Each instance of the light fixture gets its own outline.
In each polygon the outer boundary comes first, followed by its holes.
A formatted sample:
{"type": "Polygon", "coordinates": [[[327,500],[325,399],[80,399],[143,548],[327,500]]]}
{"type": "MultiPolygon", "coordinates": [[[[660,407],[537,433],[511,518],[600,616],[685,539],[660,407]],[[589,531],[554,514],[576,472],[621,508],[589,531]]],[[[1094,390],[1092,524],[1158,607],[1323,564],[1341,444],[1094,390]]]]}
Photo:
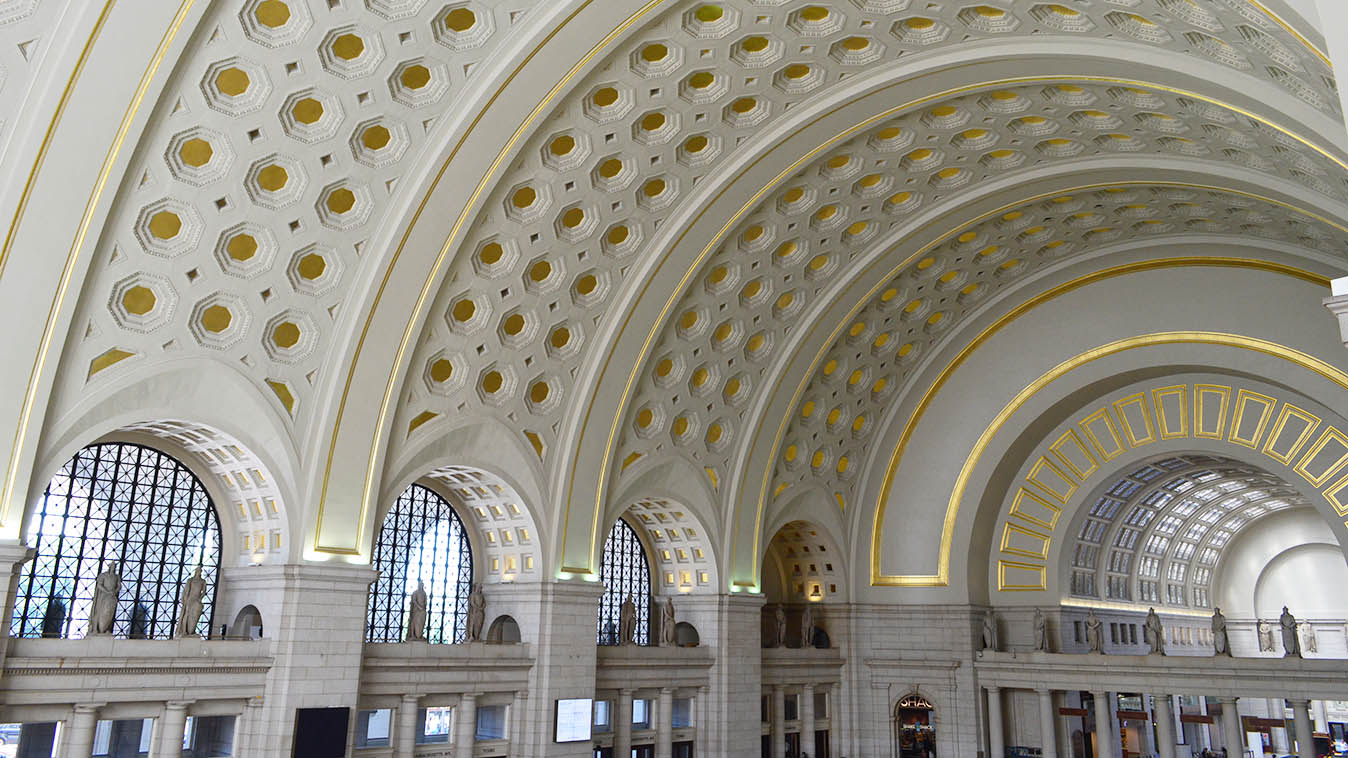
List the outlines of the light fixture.
{"type": "Polygon", "coordinates": [[[814,584],[809,595],[809,600],[812,602],[817,602],[822,600],[821,584],[814,584]]]}
{"type": "Polygon", "coordinates": [[[251,566],[260,566],[264,559],[264,554],[262,550],[255,550],[251,555],[251,566]]]}
{"type": "Polygon", "coordinates": [[[678,588],[679,592],[684,593],[688,593],[692,591],[693,587],[689,577],[685,574],[682,578],[678,588]]]}
{"type": "Polygon", "coordinates": [[[505,573],[502,578],[503,583],[513,583],[515,579],[515,573],[505,573]]]}

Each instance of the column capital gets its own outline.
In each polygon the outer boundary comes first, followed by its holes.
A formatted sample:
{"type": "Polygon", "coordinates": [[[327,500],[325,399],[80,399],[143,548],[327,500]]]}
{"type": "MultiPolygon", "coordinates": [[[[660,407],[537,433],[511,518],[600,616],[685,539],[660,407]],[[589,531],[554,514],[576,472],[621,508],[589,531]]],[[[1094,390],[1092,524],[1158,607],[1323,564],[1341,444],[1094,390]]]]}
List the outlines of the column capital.
{"type": "Polygon", "coordinates": [[[73,705],[73,709],[76,714],[96,714],[99,710],[107,705],[106,701],[98,703],[82,703],[73,705]]]}
{"type": "Polygon", "coordinates": [[[1311,704],[1311,699],[1288,699],[1292,704],[1294,708],[1309,709],[1311,704]]]}
{"type": "Polygon", "coordinates": [[[1000,694],[1001,687],[997,685],[984,685],[984,688],[991,694],[1000,694]]]}
{"type": "Polygon", "coordinates": [[[403,703],[415,703],[419,701],[422,695],[418,693],[404,693],[401,697],[403,703]]]}
{"type": "Polygon", "coordinates": [[[619,688],[619,695],[631,698],[637,690],[634,688],[619,688]]]}
{"type": "Polygon", "coordinates": [[[185,710],[196,702],[196,700],[179,700],[175,701],[166,701],[165,705],[167,708],[175,710],[185,710]]]}
{"type": "Polygon", "coordinates": [[[676,689],[672,687],[661,687],[658,692],[662,695],[672,695],[676,689]]]}
{"type": "Polygon", "coordinates": [[[1044,687],[1040,687],[1035,689],[1036,693],[1042,696],[1051,696],[1056,691],[1052,688],[1044,687]]]}
{"type": "Polygon", "coordinates": [[[461,693],[460,698],[461,702],[466,701],[474,701],[483,693],[475,692],[470,693],[461,693]]]}
{"type": "Polygon", "coordinates": [[[808,683],[800,685],[802,691],[806,691],[813,692],[815,689],[815,685],[811,683],[808,683]]]}

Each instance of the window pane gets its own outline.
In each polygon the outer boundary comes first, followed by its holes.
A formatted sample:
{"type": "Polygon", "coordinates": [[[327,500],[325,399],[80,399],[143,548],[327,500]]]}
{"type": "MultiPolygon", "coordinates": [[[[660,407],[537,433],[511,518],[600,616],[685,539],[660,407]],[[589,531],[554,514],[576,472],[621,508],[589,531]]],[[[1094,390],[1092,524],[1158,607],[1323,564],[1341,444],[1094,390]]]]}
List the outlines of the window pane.
{"type": "Polygon", "coordinates": [[[198,634],[210,633],[220,555],[220,536],[216,513],[202,483],[179,461],[146,447],[118,442],[88,446],[71,458],[49,482],[29,524],[28,542],[37,555],[24,566],[11,625],[11,636],[80,638],[88,634],[96,577],[106,569],[120,575],[112,632],[117,637],[167,639],[173,637],[180,610],[181,589],[199,566],[205,583],[201,617],[194,627],[198,634]]]}
{"type": "Polygon", "coordinates": [[[375,545],[374,567],[381,572],[370,593],[368,607],[367,642],[402,642],[406,637],[407,613],[411,595],[421,582],[427,594],[427,629],[423,630],[428,641],[434,643],[462,642],[465,638],[468,601],[472,583],[472,553],[463,524],[448,502],[430,489],[413,484],[399,496],[385,517],[375,545]]]}
{"type": "Polygon", "coordinates": [[[644,645],[649,643],[649,620],[651,589],[651,577],[644,549],[636,532],[626,521],[620,518],[614,525],[606,539],[601,564],[601,580],[605,589],[600,601],[597,634],[597,643],[601,645],[616,645],[620,643],[621,606],[626,598],[631,597],[636,611],[635,643],[644,645]]]}
{"type": "Polygon", "coordinates": [[[392,717],[392,709],[379,709],[375,710],[363,710],[359,712],[357,717],[355,747],[360,748],[389,746],[389,741],[392,717]]]}
{"type": "Polygon", "coordinates": [[[419,727],[416,742],[420,744],[447,743],[451,734],[452,714],[452,707],[431,707],[418,710],[418,719],[419,727]]]}
{"type": "Polygon", "coordinates": [[[689,698],[674,698],[672,712],[672,727],[677,728],[688,727],[692,725],[692,700],[689,698]]]}
{"type": "Polygon", "coordinates": [[[477,709],[477,716],[476,739],[481,740],[505,739],[506,735],[506,705],[492,705],[490,706],[482,706],[477,709]]]}
{"type": "Polygon", "coordinates": [[[594,721],[595,731],[607,732],[612,730],[611,718],[611,702],[606,700],[596,700],[594,704],[594,721]]]}
{"type": "Polygon", "coordinates": [[[640,728],[648,728],[650,723],[650,701],[646,699],[634,699],[632,710],[632,724],[640,728]]]}
{"type": "Polygon", "coordinates": [[[784,720],[789,721],[794,721],[799,719],[798,710],[798,696],[795,694],[786,694],[784,701],[784,720]]]}

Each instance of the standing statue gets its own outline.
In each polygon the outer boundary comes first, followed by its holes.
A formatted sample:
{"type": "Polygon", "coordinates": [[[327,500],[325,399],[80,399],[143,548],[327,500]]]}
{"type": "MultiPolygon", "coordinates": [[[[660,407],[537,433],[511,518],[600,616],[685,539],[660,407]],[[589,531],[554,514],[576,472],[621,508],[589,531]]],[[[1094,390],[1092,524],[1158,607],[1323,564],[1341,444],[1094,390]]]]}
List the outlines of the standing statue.
{"type": "Polygon", "coordinates": [[[1090,609],[1086,622],[1086,636],[1088,647],[1091,652],[1102,654],[1104,653],[1103,633],[1103,625],[1100,619],[1095,614],[1094,609],[1090,609]]]}
{"type": "Polygon", "coordinates": [[[1034,650],[1037,652],[1051,652],[1050,644],[1048,635],[1046,619],[1041,609],[1036,608],[1034,618],[1034,650]]]}
{"type": "Polygon", "coordinates": [[[995,612],[990,609],[983,615],[982,642],[982,649],[995,652],[999,650],[999,642],[997,630],[997,621],[995,612]]]}
{"type": "Polygon", "coordinates": [[[422,581],[418,580],[417,588],[411,593],[408,614],[408,624],[406,638],[406,642],[426,642],[428,596],[422,581]]]}
{"type": "Polygon", "coordinates": [[[181,611],[174,637],[184,638],[198,635],[197,628],[203,613],[204,599],[207,589],[207,584],[202,575],[202,567],[198,565],[192,576],[185,582],[181,594],[181,611]]]}
{"type": "Polygon", "coordinates": [[[801,632],[801,649],[813,648],[813,639],[815,626],[812,608],[808,603],[802,613],[800,634],[801,632]]]}
{"type": "Polygon", "coordinates": [[[786,647],[787,630],[785,610],[779,603],[776,607],[774,616],[775,624],[775,647],[786,647]]]}
{"type": "Polygon", "coordinates": [[[66,605],[62,596],[55,596],[49,599],[43,615],[42,626],[42,638],[58,638],[62,636],[66,619],[66,605]]]}
{"type": "Polygon", "coordinates": [[[1231,653],[1226,618],[1221,612],[1219,607],[1215,607],[1211,622],[1215,655],[1231,657],[1231,653]]]}
{"type": "Polygon", "coordinates": [[[475,584],[470,593],[468,600],[467,627],[468,641],[473,642],[480,641],[483,627],[485,622],[485,599],[480,585],[475,584]]]}
{"type": "Polygon", "coordinates": [[[625,598],[620,607],[620,645],[630,645],[635,643],[636,625],[636,607],[630,595],[625,598]]]}
{"type": "Polygon", "coordinates": [[[1303,651],[1311,653],[1318,653],[1318,642],[1313,625],[1309,622],[1302,622],[1299,624],[1301,633],[1301,646],[1303,651]]]}
{"type": "Polygon", "coordinates": [[[118,601],[121,579],[119,573],[109,566],[98,574],[95,581],[94,596],[89,620],[91,636],[104,636],[112,634],[118,601]]]}
{"type": "Polygon", "coordinates": [[[672,597],[668,597],[661,606],[660,627],[660,638],[662,647],[673,647],[676,643],[675,625],[676,626],[675,612],[673,604],[672,597]]]}
{"type": "Polygon", "coordinates": [[[1301,658],[1302,654],[1300,643],[1297,633],[1297,623],[1294,616],[1289,612],[1288,607],[1284,605],[1279,621],[1285,653],[1284,657],[1301,658]]]}
{"type": "Polygon", "coordinates": [[[1149,653],[1155,655],[1165,655],[1164,642],[1164,630],[1161,622],[1153,607],[1149,609],[1144,625],[1144,640],[1149,646],[1149,653]]]}
{"type": "Polygon", "coordinates": [[[1274,641],[1272,627],[1270,622],[1261,619],[1257,621],[1257,632],[1259,643],[1259,648],[1261,652],[1270,652],[1274,651],[1274,641]]]}

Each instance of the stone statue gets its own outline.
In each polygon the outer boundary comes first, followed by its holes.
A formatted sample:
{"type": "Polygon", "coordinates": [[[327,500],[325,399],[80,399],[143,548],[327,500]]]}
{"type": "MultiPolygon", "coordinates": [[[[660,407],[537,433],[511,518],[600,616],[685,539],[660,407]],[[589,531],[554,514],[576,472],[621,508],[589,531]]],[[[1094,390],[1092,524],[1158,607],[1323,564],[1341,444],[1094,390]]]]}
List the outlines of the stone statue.
{"type": "Polygon", "coordinates": [[[813,614],[811,606],[807,604],[802,612],[801,623],[801,649],[813,648],[813,639],[815,626],[813,614]]]}
{"type": "Polygon", "coordinates": [[[1051,652],[1050,644],[1048,635],[1046,619],[1041,609],[1036,608],[1034,618],[1034,648],[1036,652],[1051,652]]]}
{"type": "Polygon", "coordinates": [[[1102,654],[1104,653],[1103,632],[1103,625],[1101,621],[1095,614],[1093,609],[1090,609],[1086,622],[1086,636],[1088,647],[1091,652],[1102,654]]]}
{"type": "Polygon", "coordinates": [[[89,621],[90,627],[89,634],[100,636],[112,635],[121,581],[119,573],[109,566],[96,576],[92,607],[89,621]]]}
{"type": "Polygon", "coordinates": [[[676,645],[676,620],[672,597],[669,597],[661,606],[661,619],[660,624],[661,646],[666,647],[671,647],[676,645]]]}
{"type": "Polygon", "coordinates": [[[66,618],[66,605],[62,596],[55,596],[49,599],[43,615],[42,626],[42,638],[58,638],[62,636],[66,618]]]}
{"type": "Polygon", "coordinates": [[[1309,622],[1299,622],[1301,646],[1304,652],[1314,653],[1318,653],[1318,642],[1313,625],[1309,622]]]}
{"type": "Polygon", "coordinates": [[[408,614],[408,625],[406,637],[406,642],[426,642],[428,596],[422,581],[418,580],[417,588],[411,593],[408,614]]]}
{"type": "Polygon", "coordinates": [[[1265,620],[1258,620],[1257,625],[1257,633],[1259,641],[1259,648],[1261,652],[1272,652],[1274,649],[1274,641],[1272,628],[1270,623],[1265,620]]]}
{"type": "Polygon", "coordinates": [[[785,647],[787,634],[786,617],[784,609],[779,603],[776,607],[774,616],[775,624],[775,647],[785,647]]]}
{"type": "Polygon", "coordinates": [[[1149,647],[1149,653],[1155,655],[1165,655],[1164,642],[1164,630],[1161,622],[1154,609],[1150,607],[1144,623],[1144,638],[1149,647]]]}
{"type": "Polygon", "coordinates": [[[195,636],[199,636],[197,630],[203,611],[204,598],[207,590],[207,584],[202,575],[202,567],[198,566],[191,577],[185,582],[181,594],[181,612],[175,632],[175,637],[185,638],[195,636]]]}
{"type": "Polygon", "coordinates": [[[999,649],[999,643],[997,629],[997,619],[994,611],[988,610],[984,615],[983,619],[982,638],[982,649],[997,652],[999,649]]]}
{"type": "Polygon", "coordinates": [[[1226,618],[1221,612],[1219,607],[1215,607],[1211,622],[1215,655],[1231,657],[1231,653],[1226,618]]]}
{"type": "Polygon", "coordinates": [[[630,595],[625,598],[620,607],[620,645],[630,645],[635,643],[636,627],[636,607],[630,595]]]}
{"type": "Polygon", "coordinates": [[[468,641],[473,642],[480,641],[483,627],[485,622],[485,599],[480,585],[474,585],[468,599],[467,628],[468,641]]]}
{"type": "Polygon", "coordinates": [[[1285,653],[1284,657],[1301,658],[1302,654],[1300,643],[1297,633],[1297,623],[1295,618],[1284,605],[1279,621],[1285,653]]]}

